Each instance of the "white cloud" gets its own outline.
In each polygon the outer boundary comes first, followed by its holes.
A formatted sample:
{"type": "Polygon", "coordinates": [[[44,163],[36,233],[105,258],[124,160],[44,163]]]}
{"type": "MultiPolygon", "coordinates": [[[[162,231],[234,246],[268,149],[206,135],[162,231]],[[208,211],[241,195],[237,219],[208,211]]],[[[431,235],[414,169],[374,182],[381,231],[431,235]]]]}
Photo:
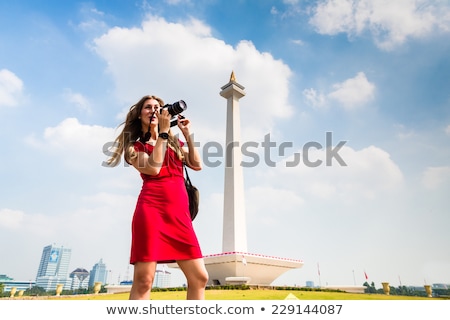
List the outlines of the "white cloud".
{"type": "Polygon", "coordinates": [[[450,167],[448,166],[443,166],[441,167],[429,167],[424,171],[422,181],[425,187],[429,189],[436,189],[443,186],[445,183],[449,183],[450,181],[450,167]]]}
{"type": "Polygon", "coordinates": [[[83,94],[72,92],[72,90],[70,89],[65,89],[63,93],[63,97],[64,97],[66,101],[73,105],[77,108],[90,114],[91,110],[90,104],[87,98],[82,95],[83,94]]]}
{"type": "Polygon", "coordinates": [[[445,129],[446,134],[450,135],[450,125],[448,125],[445,129]]]}
{"type": "Polygon", "coordinates": [[[170,5],[177,5],[185,3],[189,4],[192,1],[190,0],[165,0],[166,3],[170,5]]]}
{"type": "Polygon", "coordinates": [[[247,214],[249,218],[258,220],[261,219],[260,212],[277,212],[277,214],[271,218],[266,216],[262,222],[264,224],[273,226],[280,223],[282,221],[281,217],[284,213],[289,214],[293,207],[298,208],[302,206],[305,200],[295,191],[286,189],[270,187],[271,186],[256,186],[249,189],[246,194],[246,201],[252,205],[249,206],[250,210],[247,214]]]}
{"type": "Polygon", "coordinates": [[[331,35],[342,33],[347,33],[350,37],[359,36],[367,31],[372,34],[377,45],[384,50],[391,50],[397,46],[402,44],[409,38],[417,38],[431,35],[436,31],[446,32],[450,31],[450,8],[448,2],[442,1],[431,2],[424,0],[402,0],[398,1],[384,0],[322,0],[314,9],[314,14],[309,21],[319,33],[331,35]]]}
{"type": "Polygon", "coordinates": [[[156,94],[168,102],[184,99],[188,105],[186,113],[193,121],[200,136],[207,136],[217,141],[224,138],[223,130],[218,130],[215,119],[225,117],[224,99],[219,96],[220,87],[228,82],[231,72],[235,72],[237,82],[249,88],[246,92],[246,96],[240,100],[242,122],[249,124],[241,129],[246,133],[260,136],[272,128],[276,118],[288,118],[293,112],[293,107],[288,103],[290,68],[280,60],[275,60],[269,53],[259,52],[250,41],[241,41],[234,48],[211,35],[211,29],[200,21],[194,19],[181,23],[170,23],[159,17],[149,17],[143,23],[141,28],[114,28],[94,41],[96,52],[107,61],[108,69],[116,84],[117,98],[130,106],[145,94],[156,94]],[[199,124],[203,131],[199,132],[199,124]]]}
{"type": "MultiPolygon", "coordinates": [[[[107,193],[103,192],[80,198],[79,206],[75,208],[69,207],[63,208],[53,214],[24,213],[20,211],[7,209],[0,210],[0,230],[6,229],[4,233],[13,228],[17,235],[25,235],[29,239],[33,239],[33,243],[28,243],[29,246],[38,243],[42,246],[52,243],[57,239],[59,244],[72,248],[71,266],[88,268],[102,257],[109,266],[115,266],[116,271],[125,271],[129,254],[129,242],[131,238],[131,220],[136,200],[134,196],[107,193]],[[105,250],[104,245],[97,239],[107,239],[108,245],[115,250],[105,250]]],[[[23,263],[27,263],[27,259],[23,259],[23,263]]],[[[16,261],[21,261],[21,257],[16,261]]]]}
{"type": "Polygon", "coordinates": [[[298,4],[300,0],[283,0],[283,3],[289,5],[294,5],[298,4]]]}
{"type": "MultiPolygon", "coordinates": [[[[92,4],[86,3],[82,3],[81,6],[80,13],[82,17],[82,21],[73,27],[78,30],[84,32],[98,35],[108,30],[108,25],[104,22],[105,13],[92,6],[92,4]]],[[[71,22],[68,23],[72,24],[71,22]]]]}
{"type": "MultiPolygon", "coordinates": [[[[287,167],[284,161],[278,162],[274,169],[263,166],[255,168],[260,178],[257,182],[251,181],[256,187],[246,188],[246,199],[248,223],[248,243],[250,252],[258,252],[280,256],[293,257],[297,254],[310,264],[321,256],[331,261],[337,258],[341,247],[345,247],[358,257],[360,250],[365,250],[362,242],[370,241],[370,234],[383,230],[390,232],[396,228],[396,224],[391,219],[400,219],[405,215],[411,218],[412,214],[407,206],[411,205],[406,196],[407,190],[403,174],[398,166],[387,152],[376,146],[371,146],[358,150],[345,146],[338,152],[348,166],[341,166],[334,161],[331,166],[325,166],[326,150],[311,150],[309,157],[310,162],[319,159],[324,161],[319,167],[307,167],[303,161],[294,167],[287,167]],[[340,239],[331,245],[337,249],[321,253],[316,253],[330,248],[330,242],[317,242],[311,247],[308,241],[315,235],[322,236],[328,239],[340,239]],[[284,244],[295,243],[295,249],[284,244]],[[354,242],[359,238],[361,242],[354,242]]],[[[289,157],[286,161],[292,162],[293,158],[289,157]]]]}
{"type": "Polygon", "coordinates": [[[87,170],[96,170],[101,167],[101,163],[107,159],[106,155],[103,151],[105,144],[113,142],[118,133],[113,129],[95,125],[86,125],[82,124],[75,118],[67,118],[54,127],[49,127],[44,130],[42,137],[37,137],[34,135],[27,137],[27,143],[40,151],[44,151],[64,161],[69,167],[87,170]]]}
{"type": "Polygon", "coordinates": [[[0,107],[5,106],[9,107],[18,106],[19,102],[22,97],[23,84],[22,80],[18,77],[12,72],[6,69],[2,69],[0,72],[0,107]]]}
{"type": "Polygon", "coordinates": [[[364,72],[360,72],[354,77],[346,80],[340,83],[333,84],[333,91],[327,93],[317,92],[315,89],[311,88],[303,90],[303,94],[308,104],[315,108],[321,109],[330,106],[330,100],[334,100],[338,102],[340,106],[347,110],[353,110],[362,106],[374,98],[375,86],[373,83],[369,82],[364,72]]]}
{"type": "Polygon", "coordinates": [[[334,91],[328,94],[328,97],[331,99],[337,100],[345,109],[350,110],[360,106],[369,101],[374,97],[375,85],[370,83],[363,72],[359,72],[354,78],[348,79],[341,83],[333,84],[334,91]]]}
{"type": "Polygon", "coordinates": [[[301,46],[305,45],[305,42],[299,39],[298,39],[291,40],[292,43],[297,45],[301,46]]]}
{"type": "Polygon", "coordinates": [[[336,1],[330,0],[332,1],[323,1],[319,3],[315,9],[315,13],[313,17],[309,21],[312,25],[316,27],[318,32],[324,34],[329,34],[333,35],[342,32],[347,32],[353,28],[355,28],[354,24],[353,13],[353,1],[351,0],[336,1]]]}
{"type": "Polygon", "coordinates": [[[402,124],[395,124],[394,127],[397,132],[396,135],[397,136],[399,140],[405,140],[413,138],[418,136],[417,135],[416,132],[412,129],[402,124]]]}
{"type": "Polygon", "coordinates": [[[326,96],[322,93],[318,93],[315,89],[311,88],[303,90],[303,94],[305,97],[307,101],[307,103],[315,108],[319,108],[319,109],[325,106],[326,106],[327,102],[326,96]]]}
{"type": "MultiPolygon", "coordinates": [[[[285,187],[294,189],[306,196],[312,196],[316,198],[331,200],[338,200],[348,204],[361,202],[370,199],[380,199],[388,192],[398,190],[402,187],[403,181],[403,175],[399,167],[390,157],[389,153],[377,147],[372,146],[359,150],[355,150],[350,147],[344,145],[337,153],[348,166],[341,166],[334,159],[330,166],[326,166],[326,149],[310,149],[308,156],[309,161],[314,162],[317,160],[322,161],[321,165],[316,167],[307,167],[304,161],[294,168],[290,167],[281,168],[279,173],[283,176],[282,180],[285,187]]],[[[293,163],[293,157],[289,157],[285,163],[293,163]]]]}
{"type": "Polygon", "coordinates": [[[0,228],[2,227],[8,229],[15,229],[19,227],[24,218],[24,214],[22,211],[7,209],[0,209],[0,228]]]}
{"type": "Polygon", "coordinates": [[[277,15],[279,13],[276,7],[272,6],[270,12],[272,15],[277,15]]]}

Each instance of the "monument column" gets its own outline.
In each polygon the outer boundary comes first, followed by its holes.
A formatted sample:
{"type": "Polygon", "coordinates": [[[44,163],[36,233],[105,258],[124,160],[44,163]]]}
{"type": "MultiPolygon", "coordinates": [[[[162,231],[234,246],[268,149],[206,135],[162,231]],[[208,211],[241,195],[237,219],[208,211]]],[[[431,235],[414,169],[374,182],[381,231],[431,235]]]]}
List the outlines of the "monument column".
{"type": "Polygon", "coordinates": [[[221,88],[220,95],[227,100],[226,133],[225,165],[224,188],[223,236],[223,252],[247,252],[247,244],[246,225],[243,174],[241,163],[242,159],[240,137],[240,120],[239,99],[245,96],[244,87],[236,82],[234,72],[232,72],[229,82],[221,88]]]}
{"type": "MultiPolygon", "coordinates": [[[[249,253],[247,249],[246,219],[241,147],[240,134],[240,120],[239,99],[245,96],[244,87],[236,82],[234,72],[232,72],[229,82],[221,88],[220,95],[227,99],[225,165],[224,188],[223,231],[222,253],[204,256],[205,265],[209,275],[208,283],[212,285],[236,284],[269,285],[279,276],[289,270],[302,267],[303,261],[249,253]]],[[[178,264],[171,262],[170,267],[179,268],[178,264]]]]}

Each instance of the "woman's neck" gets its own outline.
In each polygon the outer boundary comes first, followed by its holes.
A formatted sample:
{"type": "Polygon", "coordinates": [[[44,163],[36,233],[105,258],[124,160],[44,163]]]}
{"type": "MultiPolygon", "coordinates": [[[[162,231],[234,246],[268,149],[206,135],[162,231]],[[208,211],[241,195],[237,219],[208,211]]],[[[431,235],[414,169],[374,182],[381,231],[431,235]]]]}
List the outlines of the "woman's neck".
{"type": "Polygon", "coordinates": [[[142,130],[142,139],[146,140],[143,142],[147,142],[153,140],[155,141],[158,137],[158,127],[156,126],[151,126],[150,128],[146,128],[144,132],[144,130],[142,130]]]}

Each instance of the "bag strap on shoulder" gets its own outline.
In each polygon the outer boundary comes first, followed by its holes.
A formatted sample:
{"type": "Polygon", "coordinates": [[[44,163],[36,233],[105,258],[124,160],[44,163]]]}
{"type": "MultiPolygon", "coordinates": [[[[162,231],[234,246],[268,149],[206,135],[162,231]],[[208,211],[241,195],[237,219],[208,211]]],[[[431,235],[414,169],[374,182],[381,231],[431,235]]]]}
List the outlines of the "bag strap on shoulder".
{"type": "Polygon", "coordinates": [[[185,180],[191,185],[193,184],[191,183],[187,169],[187,166],[184,162],[184,167],[186,175],[185,180]]]}

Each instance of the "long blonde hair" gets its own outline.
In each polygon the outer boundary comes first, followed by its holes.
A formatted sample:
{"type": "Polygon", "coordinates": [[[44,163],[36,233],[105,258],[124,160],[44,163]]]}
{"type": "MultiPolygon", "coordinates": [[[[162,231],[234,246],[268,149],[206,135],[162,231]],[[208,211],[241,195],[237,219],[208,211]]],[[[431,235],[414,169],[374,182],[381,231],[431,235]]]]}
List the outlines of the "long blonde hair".
{"type": "MultiPolygon", "coordinates": [[[[114,145],[115,149],[112,156],[107,161],[108,166],[117,166],[120,162],[121,155],[124,154],[124,160],[129,163],[138,156],[134,148],[134,143],[143,137],[143,135],[140,117],[141,111],[145,103],[149,99],[153,99],[158,101],[161,107],[165,105],[162,99],[153,95],[145,95],[137,103],[131,106],[129,112],[127,113],[126,120],[117,127],[124,126],[121,132],[114,141],[114,145]]],[[[169,135],[168,144],[171,149],[174,150],[180,160],[184,160],[184,155],[181,149],[178,138],[169,130],[169,135]]]]}

